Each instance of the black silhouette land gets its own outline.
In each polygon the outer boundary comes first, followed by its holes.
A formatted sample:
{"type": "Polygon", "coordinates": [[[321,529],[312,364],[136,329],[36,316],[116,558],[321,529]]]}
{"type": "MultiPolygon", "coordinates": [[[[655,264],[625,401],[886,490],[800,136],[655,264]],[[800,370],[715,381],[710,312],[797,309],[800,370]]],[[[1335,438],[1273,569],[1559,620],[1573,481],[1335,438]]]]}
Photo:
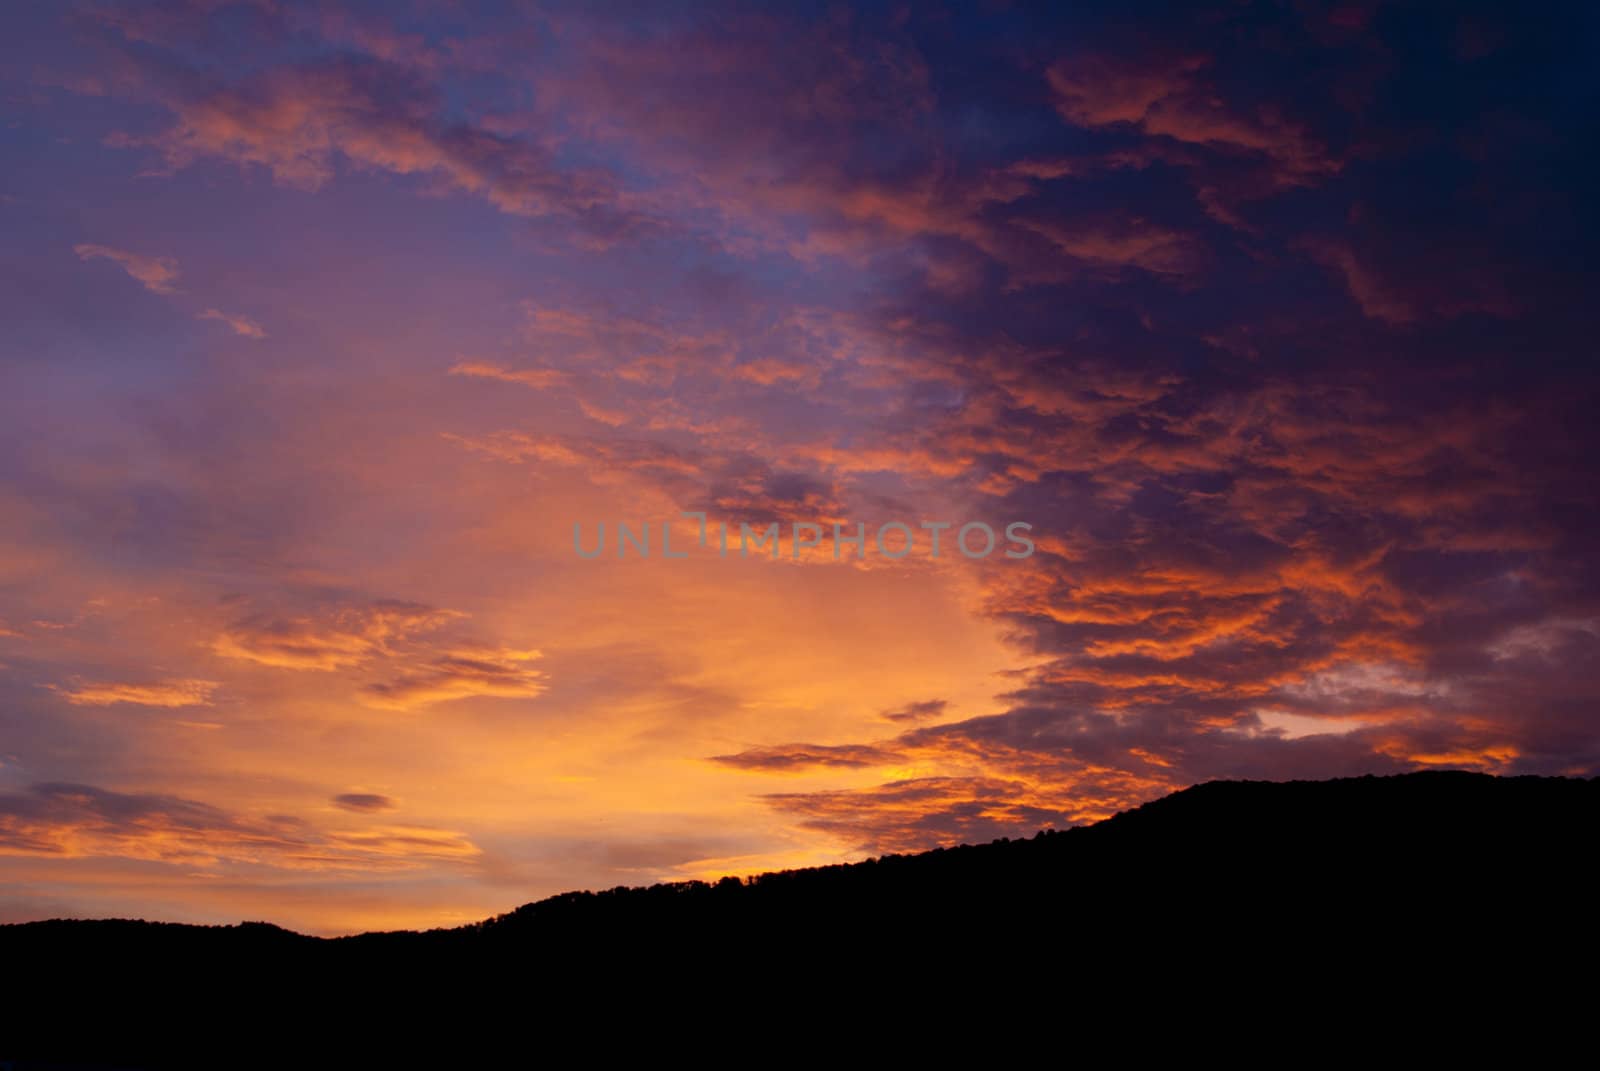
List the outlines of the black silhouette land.
{"type": "Polygon", "coordinates": [[[986,1052],[985,1064],[1017,1060],[1022,1039],[1062,1060],[1095,1038],[1133,1052],[1266,1051],[1284,1062],[1381,1043],[1400,1058],[1512,1047],[1526,1060],[1549,1046],[1586,1038],[1593,1011],[1597,920],[1591,862],[1600,839],[1600,780],[1428,772],[1316,782],[1207,782],[1086,827],[866,862],[738,878],[559,895],[459,929],[312,939],[263,923],[205,927],[118,920],[41,922],[0,927],[0,968],[7,983],[0,1053],[18,1066],[482,1067],[657,1060],[758,1064],[881,1052],[986,1052]]]}

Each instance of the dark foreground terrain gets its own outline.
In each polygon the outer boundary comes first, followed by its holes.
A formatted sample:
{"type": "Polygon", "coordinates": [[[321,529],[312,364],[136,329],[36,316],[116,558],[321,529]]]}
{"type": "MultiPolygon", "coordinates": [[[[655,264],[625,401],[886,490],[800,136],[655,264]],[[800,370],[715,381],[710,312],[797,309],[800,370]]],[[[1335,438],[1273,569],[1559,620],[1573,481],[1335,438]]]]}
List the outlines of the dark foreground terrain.
{"type": "Polygon", "coordinates": [[[1195,787],[1087,827],[982,845],[753,878],[564,894],[462,929],[316,940],[261,923],[208,928],[129,921],[56,921],[0,927],[0,1068],[55,1066],[469,1067],[652,1061],[779,1064],[913,1051],[988,1051],[984,1064],[1023,1059],[1013,1045],[1115,1044],[1124,1056],[1155,1051],[1267,1051],[1286,1061],[1379,1043],[1411,1047],[1416,1058],[1509,1045],[1525,1060],[1548,1045],[1592,1038],[1597,913],[1591,862],[1600,839],[1600,780],[1509,778],[1443,772],[1319,782],[1217,782],[1195,787]]]}

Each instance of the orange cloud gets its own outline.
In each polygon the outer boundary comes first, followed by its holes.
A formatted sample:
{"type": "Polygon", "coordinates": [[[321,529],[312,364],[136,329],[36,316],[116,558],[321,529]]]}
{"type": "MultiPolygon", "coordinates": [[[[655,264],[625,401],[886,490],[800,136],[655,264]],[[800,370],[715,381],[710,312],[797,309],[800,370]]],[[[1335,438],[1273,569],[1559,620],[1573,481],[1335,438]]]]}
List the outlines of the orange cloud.
{"type": "Polygon", "coordinates": [[[212,649],[219,655],[285,668],[330,670],[357,665],[375,656],[390,653],[392,644],[462,617],[461,613],[408,603],[389,601],[358,607],[339,608],[316,616],[277,617],[262,614],[235,621],[213,640],[212,649]]]}
{"type": "Polygon", "coordinates": [[[464,376],[491,379],[520,384],[537,389],[544,389],[566,383],[569,377],[566,373],[557,369],[539,368],[509,369],[488,362],[460,360],[450,368],[450,374],[464,376]]]}
{"type": "Polygon", "coordinates": [[[210,705],[212,693],[220,686],[218,682],[203,680],[170,680],[152,683],[95,683],[55,689],[72,705],[100,706],[125,703],[135,705],[174,708],[210,705]]]}
{"type": "Polygon", "coordinates": [[[74,858],[114,857],[201,868],[260,863],[292,870],[396,871],[443,863],[468,864],[482,853],[464,834],[422,827],[393,825],[352,829],[320,829],[292,816],[253,817],[229,813],[207,804],[175,796],[126,794],[87,785],[54,783],[36,785],[24,793],[0,795],[0,854],[74,858]]]}
{"type": "Polygon", "coordinates": [[[481,696],[508,698],[527,698],[539,695],[545,689],[545,673],[526,664],[542,657],[541,652],[504,649],[464,648],[451,651],[430,660],[420,668],[405,670],[391,680],[369,684],[361,690],[362,701],[374,707],[397,710],[411,710],[451,700],[481,696]]]}

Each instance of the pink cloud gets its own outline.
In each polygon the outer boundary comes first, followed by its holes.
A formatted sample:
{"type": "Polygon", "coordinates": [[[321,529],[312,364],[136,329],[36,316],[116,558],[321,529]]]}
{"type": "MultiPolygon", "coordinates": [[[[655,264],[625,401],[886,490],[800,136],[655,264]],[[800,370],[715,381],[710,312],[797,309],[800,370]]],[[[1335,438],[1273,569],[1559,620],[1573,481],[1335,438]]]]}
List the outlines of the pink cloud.
{"type": "Polygon", "coordinates": [[[117,263],[127,274],[153,293],[168,295],[176,292],[175,284],[180,274],[177,262],[171,257],[150,257],[96,244],[79,244],[73,248],[81,260],[107,259],[117,263]]]}
{"type": "Polygon", "coordinates": [[[255,321],[245,316],[225,313],[215,309],[208,309],[197,315],[198,319],[213,320],[224,323],[239,336],[259,340],[267,337],[266,331],[255,321]]]}

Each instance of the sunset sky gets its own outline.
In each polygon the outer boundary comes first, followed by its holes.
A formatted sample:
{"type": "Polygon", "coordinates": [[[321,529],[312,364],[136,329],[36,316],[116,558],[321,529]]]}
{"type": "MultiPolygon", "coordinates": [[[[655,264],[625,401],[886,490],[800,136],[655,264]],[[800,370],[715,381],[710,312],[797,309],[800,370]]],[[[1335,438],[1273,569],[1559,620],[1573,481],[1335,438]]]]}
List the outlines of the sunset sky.
{"type": "Polygon", "coordinates": [[[1583,4],[1374,3],[723,5],[545,3],[23,2],[0,8],[0,922],[73,915],[272,922],[315,933],[460,924],[560,891],[749,873],[1059,829],[1213,778],[1316,778],[1440,767],[1537,774],[1600,774],[1600,547],[1596,477],[1597,8],[1583,4]],[[919,544],[897,559],[869,545],[882,522],[987,522],[1001,541],[982,561],[919,544]],[[674,558],[575,554],[574,527],[673,523],[674,558]],[[780,558],[697,547],[695,510],[717,523],[785,526],[780,558]],[[867,525],[868,553],[790,552],[795,523],[867,525]],[[1031,523],[1035,554],[1005,558],[1004,526],[1031,523]]]}

